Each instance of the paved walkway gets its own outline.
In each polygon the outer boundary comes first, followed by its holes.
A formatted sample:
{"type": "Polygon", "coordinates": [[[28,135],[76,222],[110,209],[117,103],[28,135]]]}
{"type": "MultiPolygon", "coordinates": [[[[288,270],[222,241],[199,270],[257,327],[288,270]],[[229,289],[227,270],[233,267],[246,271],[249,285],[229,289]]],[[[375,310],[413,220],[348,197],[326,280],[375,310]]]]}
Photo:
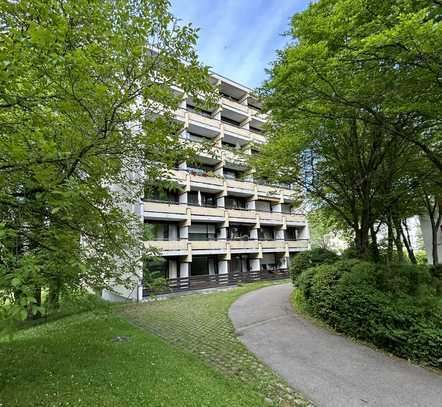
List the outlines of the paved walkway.
{"type": "Polygon", "coordinates": [[[442,375],[412,365],[405,361],[354,343],[344,337],[328,332],[293,312],[289,298],[292,289],[290,283],[258,289],[239,298],[230,308],[229,315],[233,322],[240,340],[263,361],[314,402],[322,407],[442,407],[442,375]]]}

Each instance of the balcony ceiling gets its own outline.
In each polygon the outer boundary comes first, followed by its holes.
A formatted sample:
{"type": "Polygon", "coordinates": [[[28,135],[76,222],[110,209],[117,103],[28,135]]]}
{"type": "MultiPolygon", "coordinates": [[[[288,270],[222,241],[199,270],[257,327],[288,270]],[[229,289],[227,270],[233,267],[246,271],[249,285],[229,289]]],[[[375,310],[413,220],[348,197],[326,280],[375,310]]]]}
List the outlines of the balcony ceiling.
{"type": "Polygon", "coordinates": [[[243,112],[240,112],[232,109],[227,109],[224,107],[223,106],[222,116],[235,121],[237,122],[241,122],[245,120],[247,118],[247,114],[243,112]]]}
{"type": "Polygon", "coordinates": [[[216,137],[219,133],[219,129],[213,128],[203,123],[200,124],[198,121],[198,123],[190,121],[189,123],[188,130],[190,132],[204,136],[211,137],[216,137]]]}
{"type": "Polygon", "coordinates": [[[240,99],[246,95],[247,94],[247,90],[246,89],[242,89],[238,87],[239,85],[236,86],[227,82],[223,80],[221,83],[221,87],[220,88],[221,92],[233,97],[233,98],[240,99]]]}

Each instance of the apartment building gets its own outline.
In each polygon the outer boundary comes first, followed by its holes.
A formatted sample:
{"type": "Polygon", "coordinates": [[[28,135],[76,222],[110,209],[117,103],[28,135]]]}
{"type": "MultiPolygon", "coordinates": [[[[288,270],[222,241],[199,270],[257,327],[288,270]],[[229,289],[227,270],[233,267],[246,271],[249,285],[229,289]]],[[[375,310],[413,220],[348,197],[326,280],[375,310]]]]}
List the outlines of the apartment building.
{"type": "Polygon", "coordinates": [[[248,280],[286,276],[290,257],[309,248],[309,234],[305,216],[293,206],[293,192],[290,185],[267,185],[256,180],[247,165],[245,157],[255,153],[266,140],[262,130],[267,116],[261,112],[260,103],[253,95],[250,89],[214,73],[211,79],[220,90],[221,96],[219,105],[210,110],[197,109],[195,103],[183,93],[181,107],[176,113],[176,118],[182,125],[181,137],[191,143],[197,153],[199,165],[180,163],[172,175],[179,187],[177,192],[166,193],[151,191],[144,199],[143,213],[145,223],[150,224],[154,234],[154,240],[145,242],[145,247],[154,246],[159,250],[162,260],[149,264],[149,269],[159,272],[167,279],[172,290],[199,288],[248,280]]]}

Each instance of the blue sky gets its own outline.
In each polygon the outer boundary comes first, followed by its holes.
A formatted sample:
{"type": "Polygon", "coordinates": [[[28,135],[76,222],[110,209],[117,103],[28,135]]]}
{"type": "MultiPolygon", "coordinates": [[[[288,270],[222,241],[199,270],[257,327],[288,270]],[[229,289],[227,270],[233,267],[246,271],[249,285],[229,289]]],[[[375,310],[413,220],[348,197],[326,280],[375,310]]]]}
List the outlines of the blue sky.
{"type": "Polygon", "coordinates": [[[185,23],[191,23],[195,26],[200,28],[198,46],[199,55],[202,62],[212,67],[213,71],[251,87],[257,87],[262,83],[266,76],[264,71],[275,58],[275,51],[283,47],[289,39],[280,35],[288,30],[290,18],[293,14],[306,8],[310,0],[171,0],[173,14],[185,23]]]}

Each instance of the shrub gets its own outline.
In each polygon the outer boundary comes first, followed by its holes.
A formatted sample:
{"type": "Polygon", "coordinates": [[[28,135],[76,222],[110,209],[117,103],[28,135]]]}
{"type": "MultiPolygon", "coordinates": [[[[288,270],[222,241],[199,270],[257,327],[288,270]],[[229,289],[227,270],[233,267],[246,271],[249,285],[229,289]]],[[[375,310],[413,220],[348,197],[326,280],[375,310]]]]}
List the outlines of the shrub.
{"type": "Polygon", "coordinates": [[[325,264],[309,269],[298,278],[297,290],[302,293],[296,297],[305,302],[303,309],[325,322],[337,330],[355,338],[370,342],[375,345],[399,356],[429,364],[436,367],[442,367],[442,300],[434,286],[441,280],[432,274],[428,267],[408,265],[383,266],[357,260],[342,260],[331,264],[325,264]]]}
{"type": "Polygon", "coordinates": [[[330,264],[334,262],[339,258],[337,254],[329,250],[322,248],[316,248],[311,250],[302,252],[296,255],[293,259],[290,265],[290,273],[294,284],[299,276],[306,270],[312,267],[317,266],[323,264],[330,264]]]}

